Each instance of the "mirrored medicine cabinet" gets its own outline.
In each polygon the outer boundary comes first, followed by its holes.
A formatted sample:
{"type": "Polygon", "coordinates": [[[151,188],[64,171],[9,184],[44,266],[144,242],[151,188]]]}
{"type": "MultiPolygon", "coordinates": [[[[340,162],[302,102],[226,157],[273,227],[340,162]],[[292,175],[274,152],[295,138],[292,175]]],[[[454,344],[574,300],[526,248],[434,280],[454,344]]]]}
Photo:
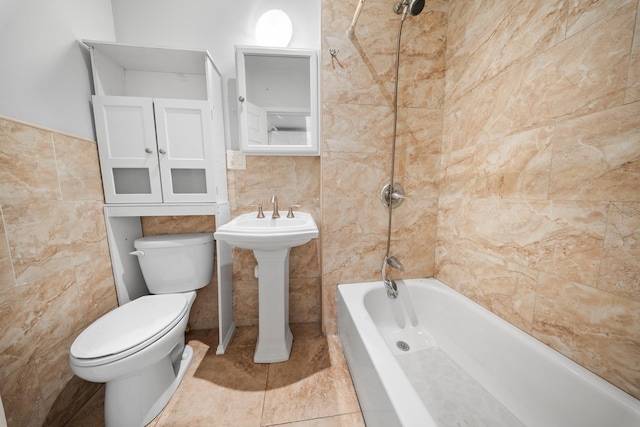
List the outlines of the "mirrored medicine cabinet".
{"type": "Polygon", "coordinates": [[[237,105],[239,128],[240,148],[243,153],[253,155],[319,155],[318,72],[317,52],[313,50],[236,46],[237,92],[238,96],[237,105]]]}

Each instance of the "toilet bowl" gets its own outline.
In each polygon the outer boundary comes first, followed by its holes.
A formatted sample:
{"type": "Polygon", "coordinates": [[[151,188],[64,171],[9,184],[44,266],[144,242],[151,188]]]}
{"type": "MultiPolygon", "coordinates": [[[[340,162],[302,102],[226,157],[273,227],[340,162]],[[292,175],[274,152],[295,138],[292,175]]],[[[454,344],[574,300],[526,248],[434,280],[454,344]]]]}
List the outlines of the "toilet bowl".
{"type": "Polygon", "coordinates": [[[138,256],[145,281],[152,294],[143,296],[115,309],[101,317],[83,331],[76,339],[70,348],[70,367],[75,374],[88,381],[105,383],[105,426],[136,427],[145,425],[152,421],[164,407],[177,388],[193,357],[193,350],[183,342],[191,307],[196,297],[196,290],[209,283],[213,272],[213,235],[209,233],[197,234],[154,236],[137,239],[134,243],[135,250],[132,254],[138,256]]]}

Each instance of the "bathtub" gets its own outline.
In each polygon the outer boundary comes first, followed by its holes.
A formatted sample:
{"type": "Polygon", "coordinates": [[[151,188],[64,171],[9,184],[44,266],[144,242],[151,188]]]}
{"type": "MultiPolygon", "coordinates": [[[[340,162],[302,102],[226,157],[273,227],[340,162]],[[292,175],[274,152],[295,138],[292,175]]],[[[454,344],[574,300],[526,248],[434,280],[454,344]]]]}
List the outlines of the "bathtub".
{"type": "Polygon", "coordinates": [[[399,299],[389,300],[382,282],[338,285],[338,333],[366,423],[368,427],[385,426],[456,426],[631,427],[640,427],[640,401],[627,394],[435,279],[413,279],[396,282],[399,289],[399,299]]]}

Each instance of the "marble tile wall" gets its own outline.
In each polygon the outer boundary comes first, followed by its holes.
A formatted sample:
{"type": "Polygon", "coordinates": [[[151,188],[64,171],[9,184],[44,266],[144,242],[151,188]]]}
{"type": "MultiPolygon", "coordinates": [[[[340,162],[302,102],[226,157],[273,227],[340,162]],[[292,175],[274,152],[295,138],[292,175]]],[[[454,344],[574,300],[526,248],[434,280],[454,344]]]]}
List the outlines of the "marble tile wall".
{"type": "MultiPolygon", "coordinates": [[[[300,209],[312,214],[322,235],[323,234],[320,211],[320,159],[316,157],[264,156],[248,156],[246,170],[227,170],[229,197],[233,216],[257,210],[253,205],[261,204],[266,212],[274,207],[269,203],[272,195],[278,196],[280,212],[285,211],[293,204],[300,205],[300,209]]],[[[303,246],[292,248],[290,254],[290,323],[320,322],[321,309],[320,239],[315,239],[303,246]]],[[[234,318],[238,326],[258,325],[258,281],[254,273],[257,263],[251,251],[233,248],[234,318]]]]}
{"type": "MultiPolygon", "coordinates": [[[[422,14],[405,21],[400,76],[396,179],[412,199],[393,213],[392,253],[405,264],[405,277],[436,277],[635,396],[640,397],[640,283],[640,184],[637,171],[640,153],[640,33],[638,0],[497,2],[433,0],[422,14]]],[[[0,390],[11,425],[59,425],[97,389],[73,376],[66,362],[70,343],[86,325],[116,305],[102,212],[102,192],[95,144],[0,117],[0,390]]],[[[248,157],[246,170],[227,171],[233,215],[249,211],[251,203],[267,205],[272,193],[277,195],[283,208],[295,202],[314,215],[322,237],[291,252],[291,322],[322,322],[325,333],[336,332],[335,285],[379,279],[388,217],[377,196],[389,177],[393,114],[393,68],[398,19],[389,0],[368,0],[352,40],[345,35],[358,1],[322,0],[322,75],[323,157],[248,157]],[[333,59],[328,49],[339,50],[333,59]]],[[[234,305],[238,325],[257,324],[257,281],[253,274],[255,261],[249,251],[234,251],[234,305]]],[[[210,231],[216,226],[206,217],[172,218],[144,218],[144,234],[210,231]]],[[[214,327],[216,282],[200,293],[190,321],[195,329],[214,327]]]]}
{"type": "MultiPolygon", "coordinates": [[[[76,336],[93,321],[117,305],[102,209],[103,198],[96,144],[8,119],[0,118],[0,299],[0,389],[10,425],[62,425],[101,387],[75,377],[68,366],[68,350],[76,336]]],[[[319,158],[251,158],[248,163],[256,175],[230,172],[230,188],[241,188],[241,197],[232,191],[234,215],[251,209],[249,205],[255,203],[267,204],[272,192],[278,194],[283,209],[294,203],[313,213],[319,224],[319,158]],[[269,180],[264,179],[265,171],[269,171],[269,180]]],[[[317,241],[291,251],[291,322],[320,322],[320,282],[319,245],[317,241]]],[[[234,253],[235,301],[236,322],[240,325],[257,325],[257,280],[253,275],[255,260],[248,250],[234,253]]],[[[186,217],[142,217],[143,235],[215,231],[215,218],[207,216],[186,217]]],[[[200,290],[191,312],[189,323],[192,329],[209,329],[217,326],[217,283],[215,275],[210,285],[200,290]]]]}
{"type": "MultiPolygon", "coordinates": [[[[390,181],[393,128],[393,91],[395,71],[395,53],[400,17],[392,11],[393,1],[367,0],[352,39],[346,35],[358,1],[322,0],[322,45],[321,52],[323,139],[322,172],[322,316],[325,333],[336,332],[336,286],[341,283],[380,280],[380,267],[385,254],[388,211],[379,200],[381,189],[390,181]],[[335,58],[328,53],[331,48],[339,51],[335,58]]],[[[390,254],[398,257],[405,266],[404,277],[433,277],[441,137],[445,82],[445,57],[447,22],[447,1],[428,1],[424,12],[416,18],[408,18],[403,25],[398,98],[399,103],[395,180],[412,199],[392,212],[393,229],[390,254]]]]}
{"type": "Polygon", "coordinates": [[[640,125],[638,0],[587,1],[545,0],[510,2],[451,0],[447,39],[442,158],[435,265],[435,276],[525,331],[639,399],[640,395],[640,246],[640,125]]]}
{"type": "Polygon", "coordinates": [[[101,386],[86,382],[74,376],[68,365],[68,349],[79,332],[104,313],[116,307],[116,298],[102,210],[103,198],[96,144],[0,117],[0,390],[9,426],[63,425],[101,386]]]}
{"type": "MultiPolygon", "coordinates": [[[[319,159],[312,157],[280,157],[248,156],[246,170],[228,170],[229,199],[232,209],[232,216],[258,210],[250,205],[261,204],[265,211],[273,209],[269,203],[272,194],[278,195],[280,211],[286,211],[291,204],[299,204],[302,210],[312,213],[318,224],[320,211],[319,202],[319,159]]],[[[320,322],[320,278],[319,243],[317,239],[301,247],[292,248],[290,256],[290,321],[294,323],[320,322]]],[[[251,251],[233,248],[234,318],[237,326],[252,326],[258,324],[258,281],[253,272],[257,263],[251,251]]],[[[215,217],[203,216],[186,217],[145,217],[141,218],[144,235],[205,232],[215,232],[215,217]]],[[[214,274],[210,285],[200,290],[191,312],[189,324],[192,329],[210,329],[218,326],[217,295],[217,279],[214,274]]]]}

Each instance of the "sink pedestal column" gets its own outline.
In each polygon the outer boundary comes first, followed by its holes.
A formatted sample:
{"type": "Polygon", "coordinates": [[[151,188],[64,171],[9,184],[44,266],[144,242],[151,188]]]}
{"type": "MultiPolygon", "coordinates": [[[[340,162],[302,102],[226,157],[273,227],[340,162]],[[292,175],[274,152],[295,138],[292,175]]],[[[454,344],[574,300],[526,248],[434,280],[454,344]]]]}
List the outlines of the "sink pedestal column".
{"type": "Polygon", "coordinates": [[[259,330],[257,344],[254,359],[254,363],[271,363],[285,361],[289,359],[293,338],[289,325],[289,258],[290,248],[266,251],[257,249],[253,251],[258,263],[259,295],[259,330]]]}

